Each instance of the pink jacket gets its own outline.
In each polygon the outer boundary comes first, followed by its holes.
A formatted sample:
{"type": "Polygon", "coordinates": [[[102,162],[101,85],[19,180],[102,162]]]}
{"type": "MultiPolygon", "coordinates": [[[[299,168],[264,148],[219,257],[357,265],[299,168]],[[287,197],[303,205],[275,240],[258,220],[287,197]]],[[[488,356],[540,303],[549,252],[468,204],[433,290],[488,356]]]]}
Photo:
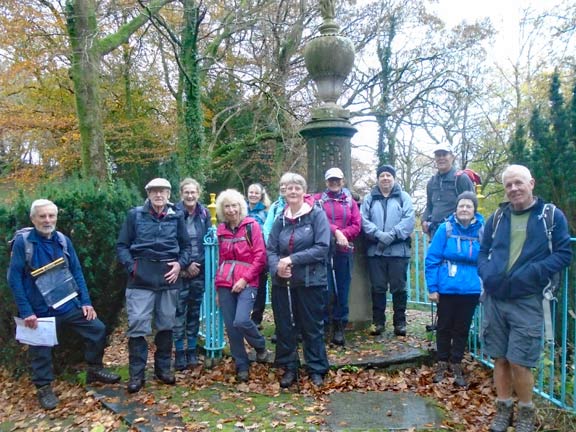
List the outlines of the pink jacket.
{"type": "Polygon", "coordinates": [[[319,193],[314,196],[315,200],[321,203],[327,217],[332,235],[338,229],[342,232],[349,241],[354,240],[359,234],[361,230],[361,215],[357,203],[346,189],[342,189],[341,193],[335,194],[329,191],[319,193]]]}
{"type": "Polygon", "coordinates": [[[257,288],[259,284],[259,277],[266,265],[266,249],[261,229],[257,221],[250,217],[245,217],[234,233],[225,223],[219,224],[217,228],[217,234],[219,245],[219,265],[215,279],[215,283],[216,287],[232,288],[235,282],[242,278],[246,280],[248,286],[257,288]],[[249,224],[251,229],[246,229],[249,224]]]}

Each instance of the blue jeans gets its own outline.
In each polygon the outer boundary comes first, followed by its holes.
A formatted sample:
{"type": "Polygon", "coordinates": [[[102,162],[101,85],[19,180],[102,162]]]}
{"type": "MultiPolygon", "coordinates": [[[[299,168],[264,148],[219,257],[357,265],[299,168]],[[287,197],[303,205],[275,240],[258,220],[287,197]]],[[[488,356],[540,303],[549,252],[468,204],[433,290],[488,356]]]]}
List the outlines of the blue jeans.
{"type": "Polygon", "coordinates": [[[176,314],[174,330],[173,331],[174,343],[176,351],[182,351],[186,348],[193,351],[196,349],[199,328],[200,312],[205,286],[205,281],[203,277],[198,277],[190,279],[184,279],[182,288],[179,293],[176,314]]]}
{"type": "Polygon", "coordinates": [[[349,307],[349,292],[351,281],[351,277],[353,258],[352,253],[344,253],[336,252],[333,257],[327,264],[328,286],[327,295],[325,299],[326,310],[324,320],[327,324],[330,320],[341,322],[346,325],[348,321],[349,307]],[[332,308],[330,312],[331,297],[333,296],[332,308]],[[334,285],[335,281],[336,287],[334,285]]]}
{"type": "Polygon", "coordinates": [[[221,310],[230,345],[231,353],[235,361],[237,371],[247,371],[250,364],[244,343],[244,339],[251,346],[257,350],[261,350],[265,348],[265,340],[252,320],[250,316],[256,296],[257,288],[247,287],[239,293],[232,293],[230,289],[226,288],[217,288],[219,305],[221,310]]]}
{"type": "MultiPolygon", "coordinates": [[[[98,318],[90,321],[86,320],[80,307],[75,307],[62,315],[56,316],[56,322],[57,330],[64,326],[68,326],[85,339],[85,361],[89,366],[98,367],[102,367],[102,359],[104,352],[106,337],[106,329],[104,324],[98,318]]],[[[32,377],[32,382],[38,387],[50,384],[54,378],[52,359],[52,347],[40,346],[29,346],[29,357],[31,361],[32,377]]]]}

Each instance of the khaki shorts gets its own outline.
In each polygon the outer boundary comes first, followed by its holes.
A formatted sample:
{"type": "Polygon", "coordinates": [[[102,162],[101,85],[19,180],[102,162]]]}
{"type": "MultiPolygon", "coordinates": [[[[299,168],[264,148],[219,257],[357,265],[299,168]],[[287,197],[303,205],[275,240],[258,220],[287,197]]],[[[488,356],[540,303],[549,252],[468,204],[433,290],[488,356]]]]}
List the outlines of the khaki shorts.
{"type": "Polygon", "coordinates": [[[506,358],[509,362],[526,367],[533,368],[538,366],[542,350],[543,332],[543,319],[542,296],[538,295],[516,299],[498,300],[488,294],[483,303],[482,340],[484,351],[493,358],[506,358]]]}

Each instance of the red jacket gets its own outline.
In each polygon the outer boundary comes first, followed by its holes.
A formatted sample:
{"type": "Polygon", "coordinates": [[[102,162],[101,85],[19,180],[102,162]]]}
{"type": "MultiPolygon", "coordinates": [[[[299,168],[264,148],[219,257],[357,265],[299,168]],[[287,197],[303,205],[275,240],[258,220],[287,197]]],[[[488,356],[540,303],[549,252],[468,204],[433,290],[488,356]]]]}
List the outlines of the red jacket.
{"type": "Polygon", "coordinates": [[[338,229],[342,232],[349,241],[354,240],[359,234],[361,230],[361,215],[357,204],[350,194],[348,190],[344,189],[339,193],[335,194],[327,190],[323,193],[319,193],[314,196],[315,200],[321,203],[327,217],[332,235],[338,229]]]}
{"type": "Polygon", "coordinates": [[[247,285],[252,287],[257,288],[259,284],[259,277],[266,265],[266,249],[261,229],[257,221],[250,217],[245,217],[234,233],[225,223],[219,224],[217,228],[217,234],[219,245],[219,265],[215,279],[215,283],[216,287],[231,288],[239,279],[243,278],[247,281],[247,285]],[[247,236],[247,226],[251,224],[251,232],[247,236]]]}

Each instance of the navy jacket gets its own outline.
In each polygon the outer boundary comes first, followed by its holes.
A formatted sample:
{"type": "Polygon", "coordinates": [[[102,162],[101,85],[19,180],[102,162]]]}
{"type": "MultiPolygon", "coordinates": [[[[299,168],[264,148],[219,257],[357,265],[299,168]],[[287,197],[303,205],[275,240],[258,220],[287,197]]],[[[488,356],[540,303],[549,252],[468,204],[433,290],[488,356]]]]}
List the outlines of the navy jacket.
{"type": "Polygon", "coordinates": [[[191,263],[191,248],[190,239],[185,224],[183,212],[179,210],[172,204],[167,205],[164,217],[158,218],[152,215],[151,205],[147,199],[144,206],[131,209],[121,229],[117,243],[117,254],[120,262],[129,274],[134,275],[135,260],[156,261],[178,261],[183,270],[191,263]]]}
{"type": "Polygon", "coordinates": [[[319,206],[315,206],[313,198],[308,195],[305,199],[311,208],[310,212],[291,220],[284,214],[280,215],[274,222],[267,244],[267,250],[269,270],[274,279],[275,283],[283,285],[285,281],[277,276],[278,261],[283,257],[290,256],[292,263],[292,275],[291,282],[296,286],[321,286],[327,284],[327,271],[326,264],[330,242],[330,227],[325,213],[319,206]]]}
{"type": "MultiPolygon", "coordinates": [[[[60,309],[56,310],[49,308],[40,292],[36,286],[26,262],[25,251],[25,243],[22,236],[17,236],[13,245],[12,254],[8,272],[8,283],[11,289],[21,318],[25,318],[35,314],[38,318],[56,315],[60,309]]],[[[67,261],[69,269],[73,276],[79,289],[78,296],[73,301],[82,306],[92,305],[79,261],[70,239],[66,237],[68,254],[67,261]]],[[[44,266],[50,262],[42,262],[37,244],[40,239],[36,230],[32,230],[27,239],[34,244],[34,251],[31,260],[31,267],[35,269],[44,266]]],[[[63,257],[63,247],[59,242],[55,231],[52,235],[58,257],[63,257]]]]}
{"type": "Polygon", "coordinates": [[[569,265],[571,258],[570,236],[566,218],[560,209],[556,209],[554,217],[554,227],[552,239],[553,253],[549,251],[544,221],[540,218],[544,205],[542,199],[537,199],[536,204],[532,207],[527,224],[526,240],[519,257],[508,272],[507,268],[509,256],[510,242],[511,207],[507,204],[501,205],[502,216],[495,235],[493,239],[493,214],[486,223],[478,260],[478,272],[483,281],[486,293],[500,299],[519,298],[541,293],[553,275],[569,265]]]}

